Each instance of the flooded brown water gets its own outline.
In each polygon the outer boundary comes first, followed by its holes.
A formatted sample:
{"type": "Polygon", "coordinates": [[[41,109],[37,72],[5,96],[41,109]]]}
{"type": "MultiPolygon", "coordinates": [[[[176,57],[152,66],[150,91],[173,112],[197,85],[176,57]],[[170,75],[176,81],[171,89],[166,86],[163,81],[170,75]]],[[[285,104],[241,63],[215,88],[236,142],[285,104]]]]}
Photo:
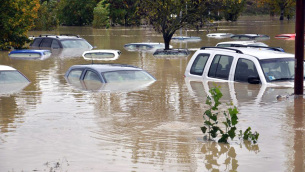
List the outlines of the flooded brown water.
{"type": "MultiPolygon", "coordinates": [[[[79,56],[73,57],[65,57],[62,52],[56,52],[48,59],[39,61],[21,60],[13,60],[8,57],[8,52],[0,52],[0,64],[10,65],[16,68],[26,75],[32,82],[21,91],[0,93],[0,171],[111,171],[244,171],[251,172],[264,171],[273,172],[288,171],[305,172],[305,138],[304,109],[305,105],[303,97],[295,98],[291,96],[282,100],[277,100],[276,95],[289,95],[293,92],[293,88],[267,88],[261,85],[255,85],[231,83],[218,83],[224,95],[221,108],[225,108],[225,103],[231,102],[239,108],[239,121],[238,128],[244,130],[250,126],[252,130],[260,133],[258,144],[254,145],[236,139],[227,144],[222,144],[204,141],[200,128],[203,124],[202,114],[206,109],[205,101],[209,88],[213,87],[215,83],[191,81],[183,77],[187,63],[191,56],[184,58],[156,58],[150,53],[128,52],[123,48],[124,44],[135,42],[162,42],[162,36],[148,28],[131,28],[93,29],[89,27],[61,27],[57,30],[48,32],[30,32],[29,35],[70,33],[82,36],[98,49],[117,49],[122,51],[120,58],[113,62],[138,66],[146,70],[156,77],[157,81],[151,85],[138,90],[124,91],[87,90],[68,84],[64,77],[66,70],[72,65],[77,64],[90,63],[79,56]]],[[[295,22],[262,20],[258,19],[254,21],[242,20],[236,23],[220,23],[217,32],[244,33],[257,33],[270,35],[271,39],[263,42],[271,46],[284,48],[287,52],[294,53],[294,41],[280,40],[274,39],[275,35],[283,33],[294,33],[295,22]]],[[[202,41],[183,43],[172,42],[173,48],[196,48],[204,46],[214,46],[221,41],[227,41],[231,39],[214,39],[206,37],[207,31],[188,31],[189,35],[202,37],[202,41]]]]}

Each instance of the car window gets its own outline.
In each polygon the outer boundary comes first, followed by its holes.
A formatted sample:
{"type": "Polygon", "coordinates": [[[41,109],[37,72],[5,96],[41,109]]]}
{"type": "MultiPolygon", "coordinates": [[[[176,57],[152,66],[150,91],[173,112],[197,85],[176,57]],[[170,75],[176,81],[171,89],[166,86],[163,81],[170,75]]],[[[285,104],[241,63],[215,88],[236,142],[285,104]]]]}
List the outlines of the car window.
{"type": "Polygon", "coordinates": [[[82,70],[76,69],[78,70],[71,70],[68,76],[69,79],[80,79],[81,73],[82,75],[82,70]]]}
{"type": "Polygon", "coordinates": [[[35,47],[39,47],[40,44],[42,40],[42,38],[35,38],[31,46],[35,47]]]}
{"type": "Polygon", "coordinates": [[[265,76],[267,81],[275,81],[282,80],[293,79],[294,77],[294,59],[288,59],[282,58],[284,59],[271,59],[261,60],[260,62],[265,76]]]}
{"type": "Polygon", "coordinates": [[[218,44],[217,47],[231,47],[233,45],[229,44],[218,44]]]}
{"type": "Polygon", "coordinates": [[[92,46],[86,41],[82,39],[72,39],[70,40],[62,40],[61,43],[64,49],[65,48],[81,48],[85,49],[92,48],[92,46]]]}
{"type": "Polygon", "coordinates": [[[208,75],[210,77],[224,79],[228,79],[231,66],[233,59],[233,57],[232,56],[222,55],[215,55],[215,56],[211,65],[210,68],[208,75]]]}
{"type": "Polygon", "coordinates": [[[59,42],[57,40],[53,40],[51,46],[51,48],[55,49],[60,48],[59,42]]]}
{"type": "Polygon", "coordinates": [[[20,72],[16,71],[0,71],[0,83],[4,84],[13,83],[25,83],[29,82],[20,72]]]}
{"type": "Polygon", "coordinates": [[[248,82],[248,78],[251,76],[252,77],[259,77],[254,63],[253,61],[246,59],[242,59],[242,58],[238,60],[236,67],[234,78],[235,81],[246,82],[248,82]]]}
{"type": "Polygon", "coordinates": [[[153,77],[146,72],[141,70],[128,70],[126,71],[119,71],[105,72],[102,74],[104,77],[107,83],[118,82],[138,81],[150,81],[155,80],[153,77]]]}
{"type": "Polygon", "coordinates": [[[99,78],[98,74],[92,71],[88,70],[85,75],[84,78],[84,80],[97,81],[101,82],[100,78],[99,78]]]}
{"type": "Polygon", "coordinates": [[[202,75],[207,61],[210,55],[208,54],[199,54],[194,61],[191,68],[190,73],[196,75],[202,75]]]}
{"type": "Polygon", "coordinates": [[[41,47],[51,47],[52,41],[52,39],[46,38],[44,38],[41,43],[40,46],[41,47]]]}
{"type": "Polygon", "coordinates": [[[244,36],[240,37],[240,40],[250,40],[252,38],[248,37],[242,37],[244,36]]]}

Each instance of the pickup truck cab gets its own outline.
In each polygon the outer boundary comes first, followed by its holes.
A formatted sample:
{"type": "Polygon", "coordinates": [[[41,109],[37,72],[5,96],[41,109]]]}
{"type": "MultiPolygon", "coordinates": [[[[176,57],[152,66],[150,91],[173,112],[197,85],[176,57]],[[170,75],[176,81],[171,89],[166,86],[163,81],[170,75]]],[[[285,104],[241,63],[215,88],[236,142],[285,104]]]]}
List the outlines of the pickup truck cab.
{"type": "Polygon", "coordinates": [[[295,61],[294,54],[258,48],[245,48],[240,47],[236,48],[212,47],[203,47],[194,53],[187,66],[185,72],[185,77],[189,77],[193,79],[206,80],[211,80],[223,82],[247,82],[253,84],[263,84],[275,86],[286,86],[291,87],[294,83],[294,78],[295,68],[294,70],[295,61]]]}

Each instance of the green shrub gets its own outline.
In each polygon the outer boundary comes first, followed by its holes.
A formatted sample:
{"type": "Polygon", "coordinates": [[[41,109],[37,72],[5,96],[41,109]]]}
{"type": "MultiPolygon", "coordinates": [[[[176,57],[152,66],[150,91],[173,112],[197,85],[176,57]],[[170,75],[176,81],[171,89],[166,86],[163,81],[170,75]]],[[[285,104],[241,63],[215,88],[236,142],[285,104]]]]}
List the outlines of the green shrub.
{"type": "MultiPolygon", "coordinates": [[[[237,129],[236,126],[238,123],[238,119],[237,115],[238,113],[237,107],[231,107],[222,113],[220,113],[218,107],[221,103],[219,100],[223,96],[219,88],[220,87],[214,87],[209,90],[210,94],[211,92],[211,98],[209,95],[207,98],[206,103],[209,107],[209,109],[204,112],[203,117],[205,121],[204,122],[204,126],[200,128],[204,134],[208,133],[209,137],[210,140],[212,136],[214,140],[220,133],[220,139],[218,139],[218,142],[224,143],[228,143],[228,141],[229,137],[232,141],[235,138],[237,129]],[[221,121],[220,123],[219,118],[223,117],[225,119],[221,121]],[[219,125],[222,124],[222,127],[219,125]]],[[[251,141],[254,143],[257,143],[257,140],[260,134],[256,132],[252,133],[250,127],[248,127],[248,129],[244,132],[243,133],[241,129],[240,131],[240,138],[251,141]]]]}

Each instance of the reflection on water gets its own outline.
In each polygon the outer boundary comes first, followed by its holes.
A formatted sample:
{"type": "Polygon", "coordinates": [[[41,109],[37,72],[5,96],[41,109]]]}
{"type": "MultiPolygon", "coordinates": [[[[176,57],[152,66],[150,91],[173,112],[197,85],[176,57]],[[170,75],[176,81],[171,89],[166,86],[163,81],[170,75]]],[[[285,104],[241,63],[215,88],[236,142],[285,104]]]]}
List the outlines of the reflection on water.
{"type": "MultiPolygon", "coordinates": [[[[121,56],[112,63],[129,64],[142,68],[156,77],[157,81],[143,89],[136,89],[140,84],[132,87],[132,91],[100,91],[99,85],[86,84],[84,90],[82,83],[74,87],[65,80],[64,75],[69,67],[76,64],[88,64],[80,55],[73,58],[64,58],[59,54],[54,53],[51,57],[42,61],[20,60],[10,59],[7,52],[0,52],[0,63],[11,66],[18,69],[30,79],[31,83],[20,91],[9,94],[0,94],[0,171],[139,171],[254,171],[304,171],[304,102],[296,99],[292,96],[282,100],[275,99],[277,95],[290,95],[294,89],[278,88],[266,88],[261,85],[255,85],[231,83],[218,83],[224,95],[222,102],[233,102],[239,109],[239,128],[243,130],[250,126],[261,134],[257,145],[239,144],[224,145],[212,142],[202,142],[203,135],[200,129],[203,123],[202,115],[206,109],[205,100],[209,89],[215,84],[211,82],[201,82],[186,81],[183,76],[185,68],[190,57],[165,59],[153,57],[152,53],[144,52],[128,52],[123,47],[126,43],[137,42],[162,42],[162,36],[149,28],[135,28],[93,29],[89,27],[61,27],[57,30],[48,32],[50,34],[70,33],[80,35],[99,49],[114,49],[123,51],[121,56]]],[[[294,22],[265,21],[251,22],[247,20],[242,20],[236,23],[220,23],[218,28],[219,32],[241,33],[257,33],[270,35],[271,39],[263,42],[274,47],[280,46],[293,54],[294,48],[293,43],[272,39],[279,33],[294,33],[294,22]]],[[[196,48],[204,46],[215,46],[219,39],[207,38],[205,31],[189,33],[203,38],[201,42],[178,43],[172,42],[173,48],[196,48]]],[[[107,88],[122,90],[116,84],[107,88]]],[[[38,35],[46,32],[30,32],[30,35],[38,35]]],[[[226,38],[220,41],[230,40],[226,38]]]]}
{"type": "MultiPolygon", "coordinates": [[[[236,151],[234,147],[227,144],[212,142],[208,142],[202,146],[201,151],[203,153],[204,157],[204,162],[205,166],[208,171],[238,171],[238,165],[239,167],[238,159],[236,151]]],[[[259,152],[259,147],[256,143],[254,145],[247,141],[245,141],[243,145],[242,143],[240,146],[241,147],[244,145],[246,149],[250,152],[257,153],[259,152]]]]}

